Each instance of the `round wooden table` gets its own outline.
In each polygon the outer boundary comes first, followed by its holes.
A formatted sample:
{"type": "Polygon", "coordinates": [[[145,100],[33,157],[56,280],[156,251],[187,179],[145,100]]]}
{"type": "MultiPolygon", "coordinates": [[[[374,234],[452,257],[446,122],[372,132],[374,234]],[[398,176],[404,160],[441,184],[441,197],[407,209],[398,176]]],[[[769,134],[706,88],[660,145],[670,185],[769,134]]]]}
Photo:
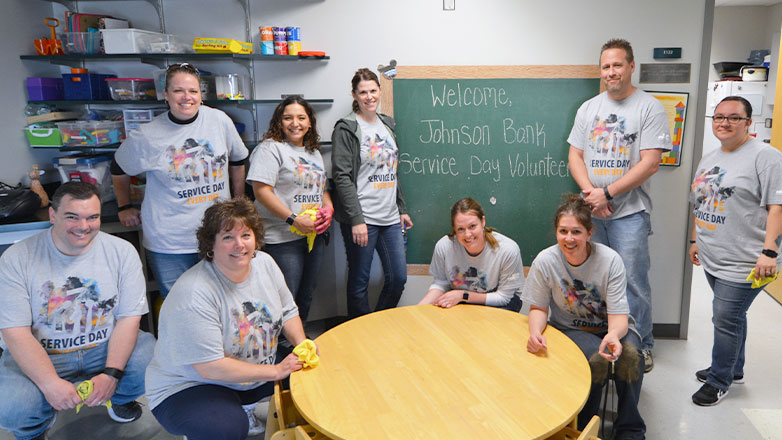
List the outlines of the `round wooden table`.
{"type": "Polygon", "coordinates": [[[396,439],[527,439],[544,438],[562,428],[575,417],[584,405],[590,389],[590,368],[579,348],[562,333],[549,326],[545,332],[548,342],[548,351],[544,356],[527,353],[528,325],[527,316],[492,307],[468,305],[458,305],[450,309],[428,306],[402,307],[369,314],[344,323],[324,333],[316,339],[320,352],[320,363],[318,367],[293,373],[290,378],[291,392],[294,404],[307,421],[325,435],[335,439],[358,440],[396,439]]]}

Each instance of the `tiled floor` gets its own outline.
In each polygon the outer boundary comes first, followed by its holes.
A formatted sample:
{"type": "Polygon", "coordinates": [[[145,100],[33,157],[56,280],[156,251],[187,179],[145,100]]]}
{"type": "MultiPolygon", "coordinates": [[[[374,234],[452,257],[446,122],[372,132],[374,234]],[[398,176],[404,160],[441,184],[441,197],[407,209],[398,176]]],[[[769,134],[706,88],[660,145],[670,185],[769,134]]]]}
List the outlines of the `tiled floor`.
{"type": "MultiPolygon", "coordinates": [[[[716,406],[705,408],[692,405],[691,396],[700,386],[693,375],[695,371],[709,365],[712,334],[710,303],[711,292],[700,269],[696,267],[693,276],[689,340],[658,340],[655,349],[655,369],[645,377],[640,407],[647,424],[647,438],[655,440],[690,439],[782,439],[782,319],[782,306],[764,293],[759,295],[749,312],[749,330],[745,384],[733,386],[725,399],[716,406]]],[[[51,440],[111,439],[158,440],[178,438],[168,434],[162,430],[146,407],[144,416],[138,421],[121,426],[110,421],[103,408],[85,408],[77,417],[73,410],[61,413],[50,435],[51,440]]],[[[327,324],[322,322],[307,330],[311,336],[319,334],[327,324]]],[[[8,432],[0,432],[0,440],[9,440],[13,438],[8,432]]],[[[266,405],[260,405],[256,413],[265,415],[266,405]]]]}

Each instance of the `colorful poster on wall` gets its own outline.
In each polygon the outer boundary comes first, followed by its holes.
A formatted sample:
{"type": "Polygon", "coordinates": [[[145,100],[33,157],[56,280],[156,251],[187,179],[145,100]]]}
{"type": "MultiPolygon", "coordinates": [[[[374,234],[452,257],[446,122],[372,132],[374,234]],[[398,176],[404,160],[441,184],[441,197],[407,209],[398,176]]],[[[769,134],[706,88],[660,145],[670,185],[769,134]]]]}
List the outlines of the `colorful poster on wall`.
{"type": "Polygon", "coordinates": [[[668,92],[659,92],[649,91],[649,93],[661,102],[669,118],[669,126],[671,130],[672,150],[662,154],[661,165],[668,166],[679,166],[681,157],[688,99],[688,93],[668,92]]]}

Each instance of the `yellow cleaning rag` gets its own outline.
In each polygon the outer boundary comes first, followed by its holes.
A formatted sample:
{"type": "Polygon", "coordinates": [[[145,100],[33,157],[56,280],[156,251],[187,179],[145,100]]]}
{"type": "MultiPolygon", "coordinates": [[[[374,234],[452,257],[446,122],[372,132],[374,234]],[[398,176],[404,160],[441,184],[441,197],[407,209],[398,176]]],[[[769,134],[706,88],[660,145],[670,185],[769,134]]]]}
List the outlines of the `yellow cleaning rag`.
{"type": "Polygon", "coordinates": [[[773,275],[774,276],[762,278],[759,279],[755,277],[755,269],[753,268],[750,273],[746,280],[752,282],[751,288],[756,288],[764,286],[769,283],[777,279],[778,275],[778,272],[773,275]]]}
{"type": "MultiPolygon", "coordinates": [[[[307,237],[308,251],[309,253],[312,250],[317,233],[315,232],[310,233],[306,234],[298,230],[295,226],[291,225],[289,229],[293,233],[307,237]]],[[[318,209],[309,209],[304,211],[297,216],[302,216],[309,215],[312,221],[316,221],[318,209]]]]}
{"type": "Polygon", "coordinates": [[[319,356],[317,355],[316,346],[314,342],[309,339],[305,339],[293,349],[293,353],[297,355],[300,362],[303,362],[305,368],[312,368],[316,367],[319,363],[319,356]]]}
{"type": "MultiPolygon", "coordinates": [[[[91,380],[86,380],[77,385],[77,393],[83,402],[92,394],[94,385],[91,380]]],[[[80,410],[84,403],[81,403],[76,406],[76,413],[78,414],[80,410]]],[[[106,408],[111,408],[111,401],[107,401],[105,404],[106,408]]]]}

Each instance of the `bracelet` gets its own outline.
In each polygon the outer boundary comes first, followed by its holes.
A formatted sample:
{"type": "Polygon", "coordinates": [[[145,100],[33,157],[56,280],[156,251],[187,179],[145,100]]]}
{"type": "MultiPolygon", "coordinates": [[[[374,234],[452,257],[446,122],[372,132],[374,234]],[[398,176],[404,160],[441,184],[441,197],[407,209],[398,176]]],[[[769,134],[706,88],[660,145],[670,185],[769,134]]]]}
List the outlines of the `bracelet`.
{"type": "Polygon", "coordinates": [[[689,240],[690,245],[691,244],[695,244],[696,242],[696,240],[689,240]]]}
{"type": "Polygon", "coordinates": [[[607,200],[612,200],[613,198],[610,194],[607,188],[608,187],[604,187],[603,189],[605,196],[607,200]]]}
{"type": "Polygon", "coordinates": [[[121,380],[124,374],[124,371],[119,369],[108,367],[107,367],[101,372],[117,380],[121,380]]]}
{"type": "Polygon", "coordinates": [[[127,205],[120,206],[118,207],[117,212],[119,212],[133,208],[133,205],[131,204],[125,204],[127,205]]]}

